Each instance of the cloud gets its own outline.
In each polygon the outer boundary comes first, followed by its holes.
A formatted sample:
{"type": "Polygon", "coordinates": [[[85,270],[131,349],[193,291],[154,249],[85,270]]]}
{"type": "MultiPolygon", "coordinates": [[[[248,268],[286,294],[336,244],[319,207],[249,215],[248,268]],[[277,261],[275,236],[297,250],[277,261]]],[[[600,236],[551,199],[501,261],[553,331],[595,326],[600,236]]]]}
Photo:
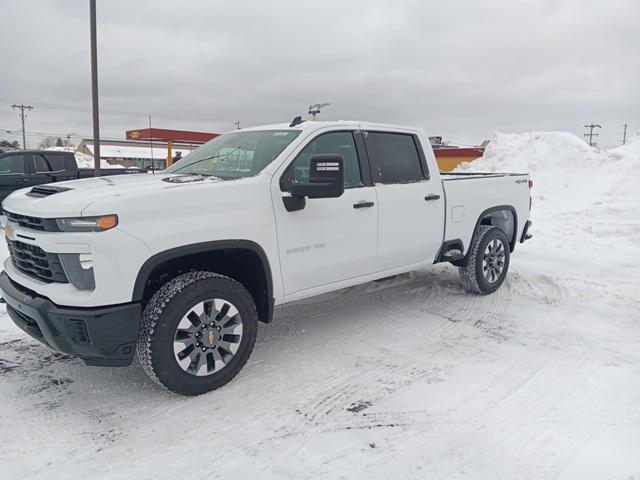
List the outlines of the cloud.
{"type": "MultiPolygon", "coordinates": [[[[434,2],[417,1],[229,2],[200,0],[185,2],[112,0],[98,3],[98,25],[101,119],[104,136],[124,138],[124,130],[145,126],[150,112],[155,126],[217,131],[233,128],[232,121],[242,120],[244,126],[285,121],[304,112],[309,103],[329,101],[333,104],[322,112],[323,119],[356,119],[416,125],[459,142],[478,143],[495,131],[518,131],[536,129],[568,130],[581,135],[584,124],[593,120],[603,124],[601,144],[616,144],[623,121],[630,122],[632,131],[640,131],[640,96],[635,92],[640,81],[640,36],[636,24],[640,14],[640,4],[633,0],[605,2],[571,0],[434,2]]],[[[9,54],[0,78],[0,120],[0,129],[19,129],[18,116],[7,106],[15,102],[35,105],[26,125],[29,131],[91,135],[88,2],[20,0],[4,5],[0,40],[9,54]]]]}

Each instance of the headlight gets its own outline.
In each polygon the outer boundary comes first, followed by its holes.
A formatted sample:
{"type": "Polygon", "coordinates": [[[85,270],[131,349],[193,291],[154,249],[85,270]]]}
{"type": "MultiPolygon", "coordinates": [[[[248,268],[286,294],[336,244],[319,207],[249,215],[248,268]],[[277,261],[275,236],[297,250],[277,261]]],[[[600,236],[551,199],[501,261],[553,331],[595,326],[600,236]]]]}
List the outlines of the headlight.
{"type": "Polygon", "coordinates": [[[61,232],[98,232],[108,230],[118,225],[118,219],[117,215],[106,215],[106,216],[71,218],[67,218],[57,219],[56,222],[61,232]]]}

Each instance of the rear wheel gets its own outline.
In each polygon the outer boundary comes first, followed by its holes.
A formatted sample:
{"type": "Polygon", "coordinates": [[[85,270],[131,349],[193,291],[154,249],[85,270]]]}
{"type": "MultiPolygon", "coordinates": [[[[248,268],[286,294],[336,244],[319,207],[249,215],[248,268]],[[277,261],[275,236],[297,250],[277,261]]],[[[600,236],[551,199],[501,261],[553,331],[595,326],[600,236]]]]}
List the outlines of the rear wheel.
{"type": "Polygon", "coordinates": [[[474,237],[470,250],[470,254],[467,265],[458,269],[464,288],[471,293],[482,294],[491,294],[500,287],[504,280],[508,271],[510,256],[509,243],[504,231],[496,227],[485,225],[480,225],[474,237]]]}
{"type": "Polygon", "coordinates": [[[145,371],[153,380],[174,392],[184,395],[198,395],[220,387],[230,381],[242,368],[251,354],[257,334],[257,313],[252,297],[244,287],[233,279],[210,272],[199,271],[180,275],[163,286],[150,300],[143,313],[137,348],[137,355],[145,371]]]}

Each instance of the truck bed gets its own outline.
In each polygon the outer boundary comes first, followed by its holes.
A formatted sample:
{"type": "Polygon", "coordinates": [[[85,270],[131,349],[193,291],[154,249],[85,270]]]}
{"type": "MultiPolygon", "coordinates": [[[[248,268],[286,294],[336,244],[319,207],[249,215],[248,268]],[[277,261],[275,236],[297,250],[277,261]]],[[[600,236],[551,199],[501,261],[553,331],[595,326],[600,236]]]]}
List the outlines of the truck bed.
{"type": "Polygon", "coordinates": [[[444,241],[449,242],[461,242],[464,253],[468,249],[476,225],[476,221],[492,211],[499,211],[502,218],[494,220],[501,222],[513,246],[520,237],[526,221],[529,217],[529,207],[530,195],[528,174],[486,172],[488,173],[468,173],[442,173],[441,178],[446,204],[444,241]]]}

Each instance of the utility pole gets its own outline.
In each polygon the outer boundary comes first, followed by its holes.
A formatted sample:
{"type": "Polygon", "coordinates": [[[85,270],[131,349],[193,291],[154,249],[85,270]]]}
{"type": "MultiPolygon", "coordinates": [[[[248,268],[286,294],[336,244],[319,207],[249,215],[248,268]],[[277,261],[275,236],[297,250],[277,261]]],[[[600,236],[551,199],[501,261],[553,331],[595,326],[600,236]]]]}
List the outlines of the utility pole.
{"type": "Polygon", "coordinates": [[[238,130],[242,128],[240,126],[241,122],[242,121],[238,120],[232,123],[235,125],[236,125],[236,129],[238,130]]]}
{"type": "Polygon", "coordinates": [[[91,70],[92,96],[93,129],[94,161],[95,177],[101,176],[101,166],[99,122],[98,87],[97,54],[96,12],[96,0],[90,0],[90,16],[91,70]]]}
{"type": "Polygon", "coordinates": [[[628,123],[624,123],[623,128],[624,126],[623,135],[622,145],[625,145],[626,143],[626,139],[628,123]]]}
{"type": "Polygon", "coordinates": [[[594,133],[594,129],[597,128],[602,128],[601,125],[592,123],[590,124],[584,126],[584,127],[589,129],[589,133],[585,133],[584,135],[585,139],[587,137],[589,138],[589,142],[588,142],[590,146],[593,146],[593,137],[597,137],[599,135],[598,133],[594,133]]]}
{"type": "Polygon", "coordinates": [[[27,105],[22,104],[18,105],[17,104],[13,104],[12,106],[11,104],[12,109],[19,109],[20,111],[19,115],[21,119],[22,127],[23,145],[23,149],[27,149],[26,145],[25,122],[25,110],[32,110],[34,107],[27,105]]]}

